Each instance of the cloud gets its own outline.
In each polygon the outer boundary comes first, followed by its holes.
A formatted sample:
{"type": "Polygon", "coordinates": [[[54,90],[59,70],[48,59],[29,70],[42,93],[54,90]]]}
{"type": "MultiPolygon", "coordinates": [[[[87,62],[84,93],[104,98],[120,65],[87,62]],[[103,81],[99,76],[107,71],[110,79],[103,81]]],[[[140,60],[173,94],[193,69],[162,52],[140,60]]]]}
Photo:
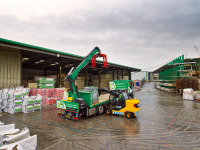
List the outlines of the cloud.
{"type": "Polygon", "coordinates": [[[0,14],[0,29],[1,37],[9,39],[62,51],[79,55],[87,55],[95,46],[99,46],[103,53],[108,54],[108,61],[111,62],[138,68],[144,69],[152,67],[167,61],[172,58],[176,58],[183,54],[189,57],[199,57],[195,51],[194,46],[195,44],[200,51],[200,32],[199,28],[200,24],[200,2],[197,0],[180,0],[174,1],[170,0],[166,1],[154,0],[150,1],[146,0],[138,0],[134,1],[128,0],[92,1],[94,0],[84,1],[77,0],[71,1],[52,1],[54,0],[47,1],[31,0],[27,1],[23,0],[16,2],[4,0],[0,2],[1,13],[0,14]]]}

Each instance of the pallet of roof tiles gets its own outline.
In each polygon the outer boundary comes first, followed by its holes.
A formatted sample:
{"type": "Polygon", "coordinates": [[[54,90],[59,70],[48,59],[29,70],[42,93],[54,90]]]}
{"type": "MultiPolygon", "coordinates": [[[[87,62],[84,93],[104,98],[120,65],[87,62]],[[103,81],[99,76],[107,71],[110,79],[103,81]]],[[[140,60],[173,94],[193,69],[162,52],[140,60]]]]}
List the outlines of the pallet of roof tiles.
{"type": "Polygon", "coordinates": [[[15,150],[13,149],[22,150],[36,150],[37,148],[37,135],[32,135],[34,136],[29,136],[29,137],[14,143],[6,145],[1,146],[0,148],[6,150],[15,150]]]}

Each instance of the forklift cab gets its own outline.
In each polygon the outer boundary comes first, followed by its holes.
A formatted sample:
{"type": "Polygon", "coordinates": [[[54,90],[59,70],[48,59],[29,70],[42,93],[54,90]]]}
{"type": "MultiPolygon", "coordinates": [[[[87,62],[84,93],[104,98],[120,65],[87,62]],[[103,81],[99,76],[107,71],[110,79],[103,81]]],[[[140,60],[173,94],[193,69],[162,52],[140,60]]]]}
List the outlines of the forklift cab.
{"type": "Polygon", "coordinates": [[[113,95],[110,95],[111,103],[113,107],[111,108],[114,110],[118,110],[123,108],[127,105],[125,105],[125,101],[129,99],[128,98],[127,91],[125,90],[121,91],[117,91],[121,94],[118,95],[118,97],[114,97],[113,95]]]}

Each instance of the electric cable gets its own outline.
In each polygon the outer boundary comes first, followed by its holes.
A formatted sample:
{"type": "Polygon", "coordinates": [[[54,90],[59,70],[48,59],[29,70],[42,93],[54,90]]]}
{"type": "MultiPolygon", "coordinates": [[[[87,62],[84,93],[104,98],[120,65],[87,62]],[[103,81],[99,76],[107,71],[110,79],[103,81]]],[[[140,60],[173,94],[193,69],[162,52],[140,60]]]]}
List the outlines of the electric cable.
{"type": "Polygon", "coordinates": [[[167,63],[174,59],[175,58],[171,58],[171,59],[165,62],[160,64],[153,67],[147,68],[148,69],[144,69],[142,70],[146,70],[154,68],[167,63]]]}

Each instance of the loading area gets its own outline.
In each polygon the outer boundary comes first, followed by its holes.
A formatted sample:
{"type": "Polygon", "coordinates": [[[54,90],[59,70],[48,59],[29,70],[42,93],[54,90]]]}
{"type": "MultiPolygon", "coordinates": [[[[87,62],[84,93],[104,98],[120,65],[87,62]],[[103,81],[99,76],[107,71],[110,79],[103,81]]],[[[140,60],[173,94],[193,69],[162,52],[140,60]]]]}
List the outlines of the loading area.
{"type": "Polygon", "coordinates": [[[199,114],[200,103],[193,101],[183,100],[181,95],[170,94],[155,88],[154,82],[148,82],[142,87],[141,91],[134,92],[135,97],[140,100],[141,109],[137,117],[138,118],[128,119],[123,116],[111,115],[107,115],[105,114],[97,116],[92,116],[88,118],[82,118],[79,121],[75,121],[63,118],[57,115],[56,105],[42,107],[41,111],[28,114],[19,113],[14,115],[5,114],[1,117],[1,121],[8,123],[16,122],[16,128],[27,127],[31,130],[31,134],[38,134],[38,145],[37,149],[51,150],[52,149],[121,149],[193,149],[200,147],[199,140],[200,129],[199,114]]]}

